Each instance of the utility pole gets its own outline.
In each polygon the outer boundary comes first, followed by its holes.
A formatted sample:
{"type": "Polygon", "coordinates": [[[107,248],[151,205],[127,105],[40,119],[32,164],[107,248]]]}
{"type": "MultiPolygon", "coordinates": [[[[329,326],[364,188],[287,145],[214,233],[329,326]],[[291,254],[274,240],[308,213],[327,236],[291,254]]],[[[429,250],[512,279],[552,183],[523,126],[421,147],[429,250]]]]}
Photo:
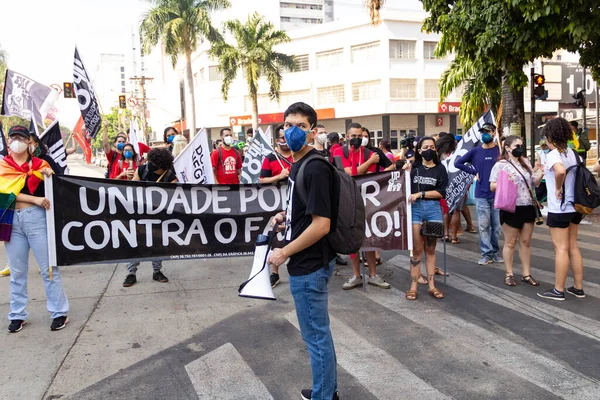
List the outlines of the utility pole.
{"type": "MultiPolygon", "coordinates": [[[[587,100],[584,94],[583,109],[583,132],[587,132],[586,116],[587,100]]],[[[587,68],[583,67],[582,82],[583,92],[586,93],[586,88],[587,90],[586,83],[586,69],[587,68]]]]}
{"type": "Polygon", "coordinates": [[[140,86],[140,90],[141,98],[138,103],[140,107],[141,120],[142,124],[142,132],[145,138],[146,144],[150,145],[149,134],[147,127],[147,123],[146,116],[147,106],[146,102],[147,102],[145,86],[146,82],[150,82],[154,79],[149,77],[143,76],[139,77],[134,77],[129,80],[137,81],[140,86]]]}
{"type": "Polygon", "coordinates": [[[599,107],[600,109],[599,100],[600,102],[599,89],[600,89],[598,85],[600,82],[596,81],[595,96],[595,103],[596,118],[595,125],[596,131],[597,153],[597,157],[599,157],[600,159],[600,122],[599,107]]]}

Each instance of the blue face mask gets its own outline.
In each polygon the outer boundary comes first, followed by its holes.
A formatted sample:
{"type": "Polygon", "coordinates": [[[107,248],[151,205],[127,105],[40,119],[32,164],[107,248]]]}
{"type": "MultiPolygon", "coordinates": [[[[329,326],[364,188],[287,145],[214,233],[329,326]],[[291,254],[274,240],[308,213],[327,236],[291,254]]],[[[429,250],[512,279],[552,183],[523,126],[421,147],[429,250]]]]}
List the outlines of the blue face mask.
{"type": "Polygon", "coordinates": [[[284,135],[289,148],[293,152],[297,152],[301,150],[306,143],[306,138],[310,131],[304,131],[296,126],[292,126],[285,131],[284,135]]]}
{"type": "Polygon", "coordinates": [[[491,134],[487,132],[485,132],[481,135],[481,139],[484,144],[486,144],[492,142],[493,138],[491,134]]]}
{"type": "Polygon", "coordinates": [[[124,157],[127,159],[131,159],[133,157],[133,153],[130,151],[125,151],[124,153],[124,157]]]}
{"type": "Polygon", "coordinates": [[[548,149],[543,149],[543,152],[546,154],[548,154],[550,151],[549,147],[548,149]]]}
{"type": "Polygon", "coordinates": [[[122,151],[125,145],[125,143],[118,143],[117,145],[117,149],[120,151],[122,151]]]}
{"type": "Polygon", "coordinates": [[[462,136],[458,135],[457,135],[453,137],[456,139],[454,140],[458,141],[462,140],[462,136]]]}
{"type": "Polygon", "coordinates": [[[167,141],[168,143],[172,143],[174,139],[174,135],[170,135],[172,136],[168,136],[167,141]]]}

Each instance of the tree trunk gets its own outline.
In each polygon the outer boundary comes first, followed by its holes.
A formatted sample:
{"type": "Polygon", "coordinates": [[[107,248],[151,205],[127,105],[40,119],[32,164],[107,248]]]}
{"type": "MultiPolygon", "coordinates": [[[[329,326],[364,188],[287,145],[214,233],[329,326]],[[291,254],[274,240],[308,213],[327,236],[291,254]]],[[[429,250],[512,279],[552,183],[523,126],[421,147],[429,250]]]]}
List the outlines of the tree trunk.
{"type": "Polygon", "coordinates": [[[252,105],[252,126],[254,132],[258,129],[258,109],[257,98],[257,94],[251,94],[253,93],[250,94],[252,105]]]}
{"type": "Polygon", "coordinates": [[[189,117],[190,125],[188,126],[190,131],[190,140],[195,136],[196,132],[196,117],[195,96],[193,79],[191,57],[191,52],[186,52],[186,77],[189,94],[190,101],[191,105],[191,112],[189,117]]]}
{"type": "Polygon", "coordinates": [[[525,144],[526,142],[526,138],[523,89],[516,91],[509,85],[506,74],[506,72],[502,79],[502,115],[501,119],[502,131],[502,136],[517,135],[522,137],[525,144]]]}

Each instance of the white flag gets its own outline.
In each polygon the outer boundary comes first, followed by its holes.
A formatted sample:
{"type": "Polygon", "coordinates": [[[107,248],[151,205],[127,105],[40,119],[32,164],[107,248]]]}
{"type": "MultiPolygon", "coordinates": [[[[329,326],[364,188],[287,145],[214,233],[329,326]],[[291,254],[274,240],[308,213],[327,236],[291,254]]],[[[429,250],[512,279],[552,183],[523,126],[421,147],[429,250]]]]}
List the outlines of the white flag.
{"type": "Polygon", "coordinates": [[[266,139],[266,134],[270,135],[270,126],[267,131],[267,134],[263,133],[261,128],[258,128],[255,132],[252,144],[249,148],[243,161],[241,183],[245,184],[256,183],[260,183],[260,175],[264,158],[275,152],[270,141],[266,139]]]}
{"type": "Polygon", "coordinates": [[[174,168],[179,182],[184,183],[214,184],[214,178],[210,155],[210,149],[207,138],[206,129],[204,128],[195,136],[174,161],[174,168]]]}
{"type": "Polygon", "coordinates": [[[137,123],[137,119],[133,118],[130,123],[129,141],[133,146],[136,153],[139,157],[140,154],[138,138],[139,128],[137,123]]]}

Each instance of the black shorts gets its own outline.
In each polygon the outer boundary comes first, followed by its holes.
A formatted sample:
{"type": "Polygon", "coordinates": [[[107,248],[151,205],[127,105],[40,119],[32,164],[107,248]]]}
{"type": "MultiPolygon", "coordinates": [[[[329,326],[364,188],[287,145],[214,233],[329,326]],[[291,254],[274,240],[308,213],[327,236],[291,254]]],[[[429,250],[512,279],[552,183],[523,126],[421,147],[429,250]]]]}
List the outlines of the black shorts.
{"type": "Polygon", "coordinates": [[[519,230],[522,229],[525,223],[533,223],[536,219],[537,215],[536,212],[535,207],[531,205],[532,206],[516,206],[515,213],[511,213],[503,210],[500,210],[499,214],[500,218],[500,224],[506,224],[509,226],[519,230]]]}
{"type": "Polygon", "coordinates": [[[571,223],[578,225],[583,220],[583,215],[577,212],[571,212],[569,213],[548,213],[546,221],[548,227],[557,228],[568,228],[571,223]]]}

